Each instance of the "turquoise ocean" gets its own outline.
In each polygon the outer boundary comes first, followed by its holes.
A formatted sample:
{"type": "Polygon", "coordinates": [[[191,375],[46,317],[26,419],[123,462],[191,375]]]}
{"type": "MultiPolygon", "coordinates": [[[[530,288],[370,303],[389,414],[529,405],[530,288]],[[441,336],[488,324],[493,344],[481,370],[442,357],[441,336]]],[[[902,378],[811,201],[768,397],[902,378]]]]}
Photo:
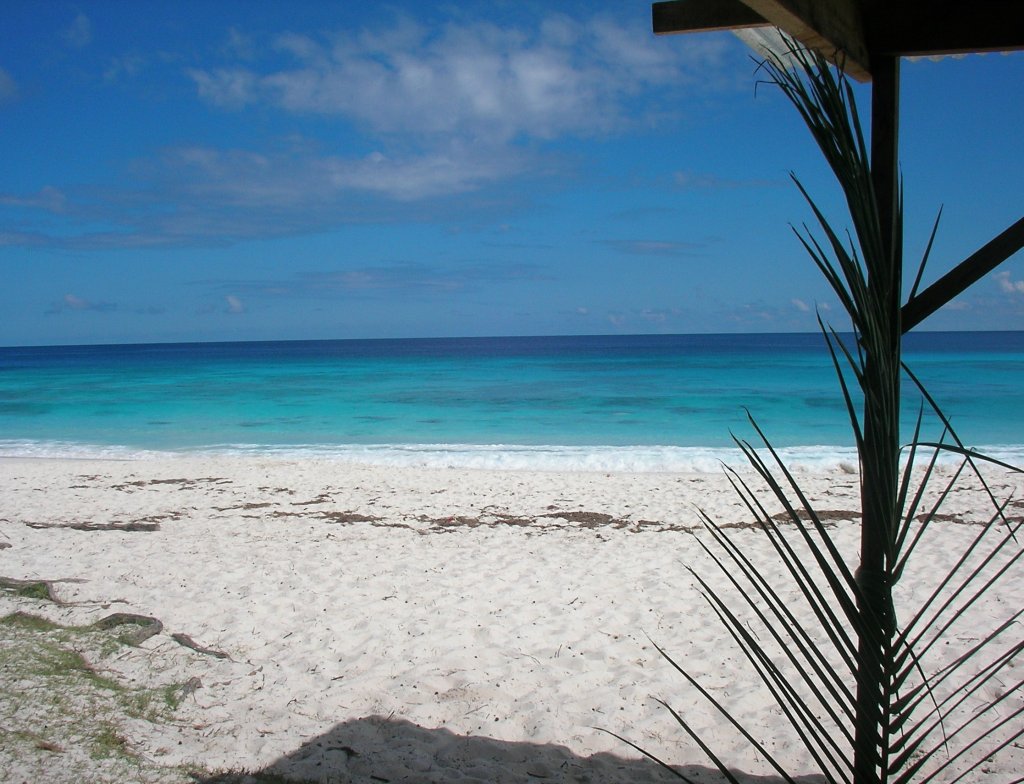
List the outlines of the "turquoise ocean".
{"type": "MultiPolygon", "coordinates": [[[[140,458],[156,454],[247,454],[384,464],[550,470],[714,470],[735,455],[732,436],[757,441],[747,412],[791,461],[821,468],[856,462],[849,424],[824,339],[818,333],[304,341],[0,348],[0,456],[140,458]]],[[[904,358],[949,416],[964,442],[1020,464],[1024,458],[1024,332],[929,333],[909,334],[904,358]]],[[[905,421],[915,420],[922,398],[908,381],[904,387],[905,421]]],[[[934,417],[926,417],[926,429],[934,439],[941,431],[934,417]]]]}

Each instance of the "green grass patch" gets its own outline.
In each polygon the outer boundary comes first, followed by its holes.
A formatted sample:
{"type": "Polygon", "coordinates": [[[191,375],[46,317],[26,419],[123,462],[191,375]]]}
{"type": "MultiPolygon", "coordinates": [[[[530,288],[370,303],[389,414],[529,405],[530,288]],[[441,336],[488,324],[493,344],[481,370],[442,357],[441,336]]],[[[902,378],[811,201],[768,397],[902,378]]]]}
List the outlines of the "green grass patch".
{"type": "Polygon", "coordinates": [[[188,767],[162,766],[146,759],[135,751],[127,728],[138,719],[161,725],[173,719],[181,702],[199,686],[198,679],[138,688],[102,674],[102,662],[131,646],[119,640],[118,627],[64,626],[29,613],[17,612],[0,618],[0,770],[17,767],[28,781],[73,782],[160,784],[244,784],[304,784],[275,773],[238,770],[207,771],[188,767]]]}
{"type": "Polygon", "coordinates": [[[26,598],[30,598],[42,600],[51,600],[49,588],[45,583],[38,582],[36,583],[31,583],[15,590],[16,595],[26,598]]]}
{"type": "Polygon", "coordinates": [[[90,752],[94,759],[121,758],[129,761],[133,760],[128,741],[116,726],[112,723],[102,722],[96,734],[90,752]]]}
{"type": "Polygon", "coordinates": [[[19,597],[53,602],[57,602],[48,583],[44,581],[26,581],[0,577],[0,590],[19,597]]]}
{"type": "Polygon", "coordinates": [[[62,628],[61,626],[44,618],[20,611],[0,618],[0,625],[11,627],[29,632],[47,632],[62,628]]]}
{"type": "Polygon", "coordinates": [[[124,684],[100,672],[105,651],[107,656],[125,649],[110,632],[88,627],[67,627],[27,613],[19,612],[0,618],[0,769],[17,763],[41,774],[57,764],[70,780],[163,782],[191,780],[183,770],[162,767],[144,759],[134,751],[126,728],[133,719],[159,723],[170,720],[185,693],[183,684],[168,684],[141,688],[124,684]]]}

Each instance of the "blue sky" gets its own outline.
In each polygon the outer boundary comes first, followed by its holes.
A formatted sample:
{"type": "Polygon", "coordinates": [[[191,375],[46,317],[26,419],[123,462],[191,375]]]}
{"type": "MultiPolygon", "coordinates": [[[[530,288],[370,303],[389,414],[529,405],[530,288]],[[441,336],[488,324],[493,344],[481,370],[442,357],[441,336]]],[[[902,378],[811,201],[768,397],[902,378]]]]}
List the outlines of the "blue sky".
{"type": "MultiPolygon", "coordinates": [[[[792,170],[841,222],[835,187],[793,110],[772,87],[759,85],[749,50],[730,34],[653,37],[649,2],[266,2],[78,2],[7,0],[0,15],[0,261],[0,345],[472,335],[812,331],[815,307],[842,326],[835,300],[789,229],[811,217],[788,177],[792,170]]],[[[932,280],[1021,216],[1024,203],[1024,53],[903,63],[902,164],[906,187],[908,260],[919,256],[939,206],[945,208],[928,280],[932,280]]],[[[1017,255],[924,325],[930,329],[1024,329],[1024,254],[1017,255]]]]}

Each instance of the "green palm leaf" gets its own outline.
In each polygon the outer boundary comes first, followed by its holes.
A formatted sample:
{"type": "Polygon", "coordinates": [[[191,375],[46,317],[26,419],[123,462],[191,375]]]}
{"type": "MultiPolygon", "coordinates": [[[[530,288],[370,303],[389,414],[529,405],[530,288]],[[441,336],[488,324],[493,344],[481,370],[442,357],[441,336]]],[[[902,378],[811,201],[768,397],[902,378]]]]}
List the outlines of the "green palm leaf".
{"type": "MultiPolygon", "coordinates": [[[[795,175],[793,180],[809,207],[823,242],[806,226],[794,233],[839,299],[853,325],[855,342],[850,346],[818,317],[860,457],[863,507],[861,563],[849,563],[799,483],[753,418],[748,416],[761,447],[733,437],[755,476],[784,511],[785,523],[778,522],[740,472],[726,468],[729,481],[767,539],[783,575],[781,583],[743,549],[741,541],[700,511],[705,534],[697,540],[712,562],[717,579],[690,572],[712,610],[827,782],[858,784],[922,784],[938,780],[967,781],[985,761],[1013,747],[1024,734],[1024,681],[1013,677],[1024,649],[1020,628],[1024,609],[998,616],[974,643],[948,656],[963,622],[977,623],[981,606],[1011,580],[1020,580],[1024,555],[1016,536],[1021,524],[1006,517],[1009,499],[998,500],[980,466],[1017,470],[966,447],[940,406],[901,359],[899,313],[903,228],[902,187],[897,197],[893,252],[887,252],[863,130],[850,84],[818,56],[793,48],[793,69],[771,59],[761,67],[792,102],[831,167],[844,194],[852,233],[835,229],[795,175]],[[921,543],[943,515],[941,510],[966,477],[978,482],[992,510],[947,569],[915,601],[896,600],[900,580],[914,567],[921,543]],[[900,377],[907,377],[923,398],[909,444],[899,447],[900,377]],[[926,409],[937,417],[943,432],[936,442],[922,438],[926,409]],[[963,458],[939,485],[941,459],[952,454],[963,458]]],[[[682,666],[655,643],[660,654],[787,783],[794,779],[783,763],[682,666]]],[[[662,705],[731,783],[737,780],[728,767],[679,711],[662,705]]],[[[916,296],[937,234],[940,209],[910,290],[916,296]]]]}

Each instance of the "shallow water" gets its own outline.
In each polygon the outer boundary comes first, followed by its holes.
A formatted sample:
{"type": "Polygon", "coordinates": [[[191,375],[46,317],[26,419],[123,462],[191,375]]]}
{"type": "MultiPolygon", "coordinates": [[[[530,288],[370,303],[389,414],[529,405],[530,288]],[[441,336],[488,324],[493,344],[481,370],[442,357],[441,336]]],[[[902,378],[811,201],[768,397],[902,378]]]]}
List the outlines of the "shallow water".
{"type": "MultiPolygon", "coordinates": [[[[748,409],[774,444],[810,463],[850,463],[853,441],[831,361],[819,334],[620,336],[318,341],[0,348],[0,455],[129,456],[149,451],[217,451],[346,458],[360,461],[521,468],[661,470],[713,466],[732,446],[731,433],[754,440],[756,434],[746,417],[748,409]]],[[[996,446],[1004,457],[1024,452],[1024,332],[920,333],[908,337],[905,359],[951,417],[965,444],[996,446]]],[[[921,399],[908,381],[904,388],[905,421],[915,418],[921,399]]],[[[941,431],[934,416],[925,418],[934,438],[941,431]]]]}

